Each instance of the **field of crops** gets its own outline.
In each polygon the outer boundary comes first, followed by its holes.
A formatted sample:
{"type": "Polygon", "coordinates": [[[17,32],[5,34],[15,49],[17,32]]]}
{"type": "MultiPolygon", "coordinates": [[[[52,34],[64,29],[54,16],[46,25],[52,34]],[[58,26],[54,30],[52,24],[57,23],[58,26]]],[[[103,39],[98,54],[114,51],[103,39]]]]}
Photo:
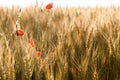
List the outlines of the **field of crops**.
{"type": "Polygon", "coordinates": [[[43,9],[38,8],[40,7],[33,7],[31,6],[20,10],[16,7],[10,8],[12,9],[0,7],[0,80],[120,80],[120,8],[118,7],[98,8],[100,7],[92,8],[81,8],[83,7],[75,8],[54,8],[49,10],[43,9]],[[18,29],[21,30],[20,35],[17,32],[18,29]]]}

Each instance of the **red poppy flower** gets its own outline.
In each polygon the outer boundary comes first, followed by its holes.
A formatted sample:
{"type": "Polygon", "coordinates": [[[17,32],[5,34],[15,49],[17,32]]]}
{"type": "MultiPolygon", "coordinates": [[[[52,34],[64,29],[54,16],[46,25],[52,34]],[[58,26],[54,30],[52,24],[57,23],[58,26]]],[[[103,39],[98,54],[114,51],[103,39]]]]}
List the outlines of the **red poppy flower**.
{"type": "Polygon", "coordinates": [[[46,9],[49,9],[53,8],[53,3],[50,3],[46,5],[46,9]]]}
{"type": "Polygon", "coordinates": [[[31,45],[33,48],[35,46],[34,41],[31,39],[28,40],[28,41],[31,45]]]}
{"type": "Polygon", "coordinates": [[[35,53],[35,55],[40,56],[42,55],[42,53],[38,51],[35,53]]]}
{"type": "Polygon", "coordinates": [[[16,30],[17,37],[18,36],[23,36],[24,35],[24,31],[22,30],[16,30]]]}

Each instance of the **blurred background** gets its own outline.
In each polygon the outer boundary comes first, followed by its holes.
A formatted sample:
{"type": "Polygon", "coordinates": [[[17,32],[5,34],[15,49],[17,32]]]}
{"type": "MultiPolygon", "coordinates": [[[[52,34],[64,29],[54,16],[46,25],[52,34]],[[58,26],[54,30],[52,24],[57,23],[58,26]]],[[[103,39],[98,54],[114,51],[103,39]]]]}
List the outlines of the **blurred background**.
{"type": "MultiPolygon", "coordinates": [[[[114,6],[112,5],[116,6],[120,6],[120,0],[37,0],[39,5],[40,6],[43,2],[43,5],[45,5],[50,2],[53,2],[54,3],[54,7],[62,6],[63,7],[67,7],[65,6],[70,7],[78,7],[78,6],[82,7],[86,7],[91,6],[91,7],[100,6],[112,6],[110,5],[114,6]]],[[[35,5],[36,4],[36,0],[0,0],[0,6],[8,7],[17,6],[24,7],[32,5],[35,5]]]]}

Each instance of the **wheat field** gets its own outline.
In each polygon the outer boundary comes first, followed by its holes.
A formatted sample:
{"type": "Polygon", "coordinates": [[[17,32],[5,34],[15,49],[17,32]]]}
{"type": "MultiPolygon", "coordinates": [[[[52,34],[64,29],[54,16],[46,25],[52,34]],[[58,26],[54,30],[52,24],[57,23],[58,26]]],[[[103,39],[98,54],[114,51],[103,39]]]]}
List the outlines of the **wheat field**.
{"type": "Polygon", "coordinates": [[[60,7],[49,10],[41,9],[37,7],[31,7],[33,6],[21,9],[20,23],[19,24],[22,30],[26,33],[22,36],[18,36],[15,34],[16,26],[16,22],[18,19],[18,7],[8,8],[4,8],[0,7],[0,80],[120,80],[120,7],[106,7],[84,8],[80,7],[76,8],[62,8],[60,7]],[[36,46],[32,48],[28,41],[29,38],[33,39],[36,46]],[[36,55],[36,51],[40,51],[42,53],[40,56],[36,55]]]}

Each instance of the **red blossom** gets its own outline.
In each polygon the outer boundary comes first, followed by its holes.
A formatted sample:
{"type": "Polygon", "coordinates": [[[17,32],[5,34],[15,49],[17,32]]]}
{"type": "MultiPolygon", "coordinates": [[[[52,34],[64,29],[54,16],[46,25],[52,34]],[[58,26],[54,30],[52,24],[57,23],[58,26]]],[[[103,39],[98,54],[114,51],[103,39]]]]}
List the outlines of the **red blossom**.
{"type": "Polygon", "coordinates": [[[18,36],[23,36],[24,35],[24,31],[22,30],[16,30],[17,37],[18,36]]]}
{"type": "Polygon", "coordinates": [[[33,48],[35,46],[34,41],[31,39],[28,40],[28,41],[31,45],[33,48]]]}
{"type": "Polygon", "coordinates": [[[42,53],[38,51],[35,53],[35,55],[40,56],[42,55],[42,53]]]}
{"type": "Polygon", "coordinates": [[[53,8],[53,3],[52,2],[46,5],[46,9],[50,9],[53,8]]]}

